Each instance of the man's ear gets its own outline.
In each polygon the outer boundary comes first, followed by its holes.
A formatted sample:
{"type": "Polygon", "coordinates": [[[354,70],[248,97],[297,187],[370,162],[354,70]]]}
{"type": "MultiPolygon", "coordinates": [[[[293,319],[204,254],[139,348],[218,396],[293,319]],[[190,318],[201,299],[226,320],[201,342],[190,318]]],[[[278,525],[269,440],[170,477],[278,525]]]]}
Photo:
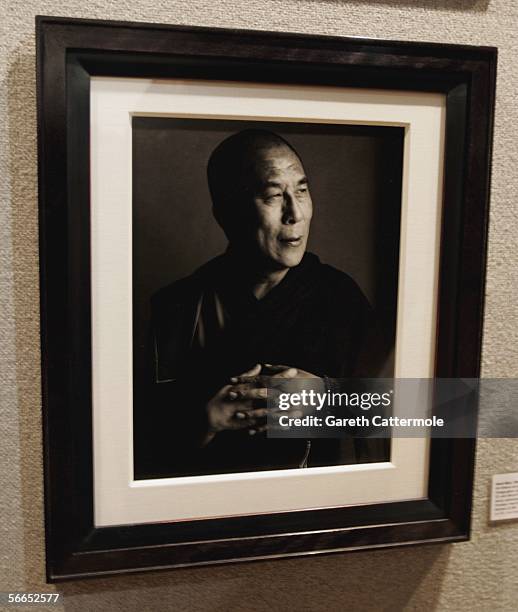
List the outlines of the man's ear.
{"type": "Polygon", "coordinates": [[[222,209],[224,207],[218,207],[212,206],[212,213],[215,219],[225,234],[229,242],[231,238],[231,229],[227,217],[224,213],[222,209]]]}

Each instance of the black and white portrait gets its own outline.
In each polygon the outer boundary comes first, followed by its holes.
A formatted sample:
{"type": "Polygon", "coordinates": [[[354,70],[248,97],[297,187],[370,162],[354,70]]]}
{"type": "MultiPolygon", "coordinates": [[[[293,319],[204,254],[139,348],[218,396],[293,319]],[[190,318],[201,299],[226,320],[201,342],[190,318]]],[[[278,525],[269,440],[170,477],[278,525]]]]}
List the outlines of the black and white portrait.
{"type": "Polygon", "coordinates": [[[270,439],[267,432],[264,378],[313,379],[316,385],[328,379],[392,376],[396,320],[403,137],[403,128],[325,124],[135,117],[133,121],[133,277],[134,469],[136,478],[195,475],[323,466],[388,459],[389,445],[387,440],[270,439]]]}

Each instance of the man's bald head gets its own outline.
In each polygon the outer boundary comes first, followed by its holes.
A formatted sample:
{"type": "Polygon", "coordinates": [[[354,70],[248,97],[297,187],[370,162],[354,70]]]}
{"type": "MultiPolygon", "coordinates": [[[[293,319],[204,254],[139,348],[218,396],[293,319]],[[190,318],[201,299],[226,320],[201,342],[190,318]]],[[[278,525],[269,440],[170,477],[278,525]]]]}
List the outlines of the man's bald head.
{"type": "Polygon", "coordinates": [[[263,271],[282,271],[298,265],[302,259],[307,243],[313,208],[306,174],[299,156],[290,144],[277,134],[268,131],[255,129],[240,132],[229,137],[219,144],[209,159],[208,168],[208,177],[215,217],[224,231],[234,252],[239,253],[241,258],[262,267],[263,271]]]}
{"type": "Polygon", "coordinates": [[[213,205],[215,217],[228,235],[232,221],[244,215],[247,211],[243,210],[244,202],[253,190],[254,170],[257,163],[266,152],[276,148],[287,149],[300,158],[294,148],[282,137],[270,131],[257,129],[247,129],[229,136],[218,145],[209,158],[207,169],[208,183],[213,205]]]}

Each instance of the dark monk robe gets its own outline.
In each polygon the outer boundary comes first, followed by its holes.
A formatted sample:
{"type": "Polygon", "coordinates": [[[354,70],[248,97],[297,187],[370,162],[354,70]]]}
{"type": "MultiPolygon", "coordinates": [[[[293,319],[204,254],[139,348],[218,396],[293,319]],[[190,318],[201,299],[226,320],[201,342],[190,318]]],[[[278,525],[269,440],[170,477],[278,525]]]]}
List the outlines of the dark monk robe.
{"type": "Polygon", "coordinates": [[[256,298],[247,282],[247,273],[231,255],[225,254],[207,263],[190,276],[160,290],[152,299],[152,317],[154,332],[153,398],[146,410],[146,418],[135,426],[147,428],[147,442],[136,448],[137,463],[143,465],[141,477],[187,475],[332,465],[354,461],[354,457],[344,458],[343,441],[329,439],[313,440],[311,444],[301,439],[267,439],[265,432],[251,436],[247,429],[220,432],[206,445],[201,444],[207,432],[206,404],[231,378],[259,363],[282,364],[301,369],[321,377],[343,378],[352,376],[359,371],[361,354],[372,319],[371,307],[361,291],[349,276],[328,265],[322,264],[317,256],[307,252],[298,266],[290,268],[283,280],[261,299],[256,298]]]}

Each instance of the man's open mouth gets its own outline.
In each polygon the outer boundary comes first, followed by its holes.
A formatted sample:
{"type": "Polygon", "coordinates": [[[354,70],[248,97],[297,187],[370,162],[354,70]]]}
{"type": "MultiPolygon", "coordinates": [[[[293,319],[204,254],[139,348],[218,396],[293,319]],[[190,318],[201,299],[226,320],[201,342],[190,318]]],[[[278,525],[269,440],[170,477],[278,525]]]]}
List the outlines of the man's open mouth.
{"type": "Polygon", "coordinates": [[[296,236],[294,237],[282,237],[280,238],[280,242],[288,246],[299,246],[302,242],[303,237],[301,236],[296,236]]]}

